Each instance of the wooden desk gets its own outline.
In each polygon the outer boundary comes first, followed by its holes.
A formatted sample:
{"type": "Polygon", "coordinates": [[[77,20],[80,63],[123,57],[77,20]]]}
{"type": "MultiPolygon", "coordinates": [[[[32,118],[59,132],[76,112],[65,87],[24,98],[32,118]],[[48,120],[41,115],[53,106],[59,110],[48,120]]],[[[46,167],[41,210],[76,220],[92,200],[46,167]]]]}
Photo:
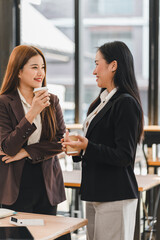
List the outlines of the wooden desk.
{"type": "Polygon", "coordinates": [[[147,166],[147,172],[151,174],[156,174],[160,165],[160,159],[158,156],[158,149],[157,147],[160,143],[160,126],[158,125],[150,125],[148,126],[144,126],[144,137],[143,141],[142,148],[146,162],[147,166]],[[153,144],[155,145],[153,148],[153,144]],[[148,148],[145,148],[146,147],[148,148]]]}
{"type": "MultiPolygon", "coordinates": [[[[141,192],[146,191],[160,184],[160,177],[156,175],[136,175],[136,177],[138,185],[138,191],[141,192]]],[[[63,173],[64,183],[65,187],[80,187],[81,181],[81,170],[75,170],[71,171],[63,171],[63,173]]]]}
{"type": "Polygon", "coordinates": [[[75,187],[79,188],[81,183],[81,170],[74,170],[72,171],[63,171],[63,175],[64,183],[65,187],[69,187],[73,188],[75,187]]]}
{"type": "MultiPolygon", "coordinates": [[[[139,199],[137,209],[136,220],[135,233],[134,240],[141,240],[141,231],[140,227],[141,223],[141,209],[142,193],[146,191],[152,191],[152,197],[151,202],[150,202],[154,217],[158,216],[157,217],[157,226],[159,226],[160,222],[159,222],[160,220],[159,211],[155,212],[156,206],[156,204],[160,204],[159,200],[160,196],[159,197],[160,189],[160,177],[156,175],[153,175],[150,174],[146,175],[136,175],[137,183],[138,183],[139,199]],[[154,204],[153,201],[153,190],[154,188],[158,188],[158,194],[154,204]],[[153,210],[153,205],[154,205],[154,209],[153,210]]],[[[160,239],[160,232],[157,227],[156,229],[157,229],[156,239],[160,239]]],[[[143,232],[145,228],[145,226],[144,225],[143,228],[143,232]]],[[[145,239],[144,236],[143,239],[145,239]]]]}
{"type": "MultiPolygon", "coordinates": [[[[138,203],[136,220],[135,235],[134,240],[141,240],[140,223],[141,204],[140,204],[142,197],[142,192],[150,190],[154,188],[155,187],[160,186],[160,177],[159,177],[156,175],[136,175],[137,183],[138,183],[139,199],[138,203]]],[[[65,187],[75,188],[79,188],[81,183],[81,171],[79,170],[74,170],[72,171],[63,171],[64,183],[65,187]]],[[[157,239],[160,239],[160,234],[158,231],[158,234],[157,239]]],[[[157,218],[159,219],[159,217],[157,218]]],[[[158,222],[159,225],[158,226],[160,225],[158,222]]]]}
{"type": "Polygon", "coordinates": [[[156,175],[136,175],[136,177],[138,184],[138,188],[139,192],[147,191],[148,190],[159,185],[160,185],[160,177],[156,175]]]}
{"type": "MultiPolygon", "coordinates": [[[[66,239],[70,239],[70,233],[86,225],[87,225],[87,220],[85,219],[74,218],[58,216],[44,215],[39,214],[23,213],[18,213],[15,217],[23,219],[37,219],[39,218],[44,219],[44,226],[28,226],[29,231],[30,231],[33,236],[35,240],[45,240],[56,239],[61,236],[65,236],[66,234],[66,239]]],[[[0,220],[0,226],[14,226],[9,223],[9,217],[1,219],[0,220]]]]}
{"type": "Polygon", "coordinates": [[[160,132],[160,125],[149,125],[147,126],[148,125],[144,126],[144,132],[147,131],[155,131],[160,132]]]}
{"type": "Polygon", "coordinates": [[[83,126],[83,124],[80,124],[76,123],[78,124],[75,123],[73,124],[66,124],[66,128],[70,130],[82,130],[83,126]]]}

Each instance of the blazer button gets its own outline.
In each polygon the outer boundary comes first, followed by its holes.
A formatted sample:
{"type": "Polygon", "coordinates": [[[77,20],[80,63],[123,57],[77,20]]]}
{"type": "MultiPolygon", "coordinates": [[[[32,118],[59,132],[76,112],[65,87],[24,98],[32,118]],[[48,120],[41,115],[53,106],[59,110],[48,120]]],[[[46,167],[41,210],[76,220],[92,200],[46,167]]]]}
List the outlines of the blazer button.
{"type": "Polygon", "coordinates": [[[25,133],[28,135],[28,132],[25,133]]]}
{"type": "Polygon", "coordinates": [[[30,127],[29,129],[28,127],[28,131],[31,131],[30,127]]]}
{"type": "Polygon", "coordinates": [[[26,136],[24,135],[21,137],[26,138],[26,136]]]}

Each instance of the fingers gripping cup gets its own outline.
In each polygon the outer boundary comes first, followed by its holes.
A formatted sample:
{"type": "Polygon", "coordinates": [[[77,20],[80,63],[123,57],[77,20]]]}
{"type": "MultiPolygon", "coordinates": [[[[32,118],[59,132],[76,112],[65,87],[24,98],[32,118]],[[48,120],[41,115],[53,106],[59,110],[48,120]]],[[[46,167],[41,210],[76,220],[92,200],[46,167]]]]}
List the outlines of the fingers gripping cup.
{"type": "MultiPolygon", "coordinates": [[[[42,91],[46,91],[45,92],[45,94],[48,94],[49,95],[47,95],[44,96],[43,101],[44,104],[47,103],[49,104],[48,107],[50,104],[50,99],[49,94],[48,93],[48,89],[45,85],[45,87],[34,88],[33,92],[34,94],[34,96],[39,96],[37,94],[38,92],[44,90],[42,91]]],[[[41,92],[41,94],[44,94],[44,93],[44,92],[41,92]]]]}
{"type": "MultiPolygon", "coordinates": [[[[70,146],[66,146],[67,154],[72,154],[80,152],[77,150],[79,149],[73,148],[70,146]]],[[[79,135],[75,132],[73,132],[69,134],[69,137],[70,141],[78,141],[78,136],[76,135],[79,135]]],[[[64,135],[64,139],[65,141],[65,137],[64,135]]]]}

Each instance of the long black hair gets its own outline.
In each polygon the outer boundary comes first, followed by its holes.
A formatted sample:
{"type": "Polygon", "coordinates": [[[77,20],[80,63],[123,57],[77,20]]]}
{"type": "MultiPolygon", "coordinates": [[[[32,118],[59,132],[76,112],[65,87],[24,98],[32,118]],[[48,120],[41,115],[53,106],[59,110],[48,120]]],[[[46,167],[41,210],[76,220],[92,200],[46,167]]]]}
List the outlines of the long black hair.
{"type": "MultiPolygon", "coordinates": [[[[134,62],[132,54],[127,46],[124,42],[119,41],[115,41],[113,42],[105,43],[105,44],[99,47],[97,51],[101,51],[100,52],[107,63],[110,63],[115,60],[117,61],[117,69],[115,73],[113,81],[115,86],[118,87],[118,91],[122,93],[127,93],[131,95],[139,104],[141,109],[142,115],[142,117],[139,126],[139,138],[138,140],[139,142],[143,133],[143,112],[137,83],[135,75],[134,66],[134,62]]],[[[104,92],[104,88],[102,88],[99,95],[91,104],[88,110],[88,111],[87,115],[95,109],[100,102],[100,95],[103,90],[104,92]]]]}

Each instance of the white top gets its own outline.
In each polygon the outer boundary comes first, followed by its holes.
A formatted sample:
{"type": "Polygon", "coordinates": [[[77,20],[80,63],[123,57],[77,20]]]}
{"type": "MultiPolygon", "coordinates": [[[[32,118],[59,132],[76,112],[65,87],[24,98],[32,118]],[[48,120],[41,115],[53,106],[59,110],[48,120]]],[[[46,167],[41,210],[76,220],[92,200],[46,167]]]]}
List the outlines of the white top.
{"type": "MultiPolygon", "coordinates": [[[[33,122],[36,126],[37,129],[34,131],[28,139],[27,145],[28,143],[28,145],[33,144],[39,142],[41,134],[42,128],[42,126],[41,117],[39,113],[34,120],[33,122]]],[[[25,114],[28,114],[26,113],[30,110],[31,106],[28,102],[27,104],[27,102],[21,93],[19,89],[17,89],[18,91],[18,93],[20,97],[22,104],[25,114]]]]}
{"type": "Polygon", "coordinates": [[[107,104],[111,97],[116,93],[117,89],[118,88],[114,88],[111,92],[107,93],[109,92],[106,90],[103,91],[100,96],[101,102],[87,117],[83,125],[84,133],[84,135],[85,137],[89,126],[91,122],[97,114],[97,113],[101,111],[103,107],[107,104]]]}

